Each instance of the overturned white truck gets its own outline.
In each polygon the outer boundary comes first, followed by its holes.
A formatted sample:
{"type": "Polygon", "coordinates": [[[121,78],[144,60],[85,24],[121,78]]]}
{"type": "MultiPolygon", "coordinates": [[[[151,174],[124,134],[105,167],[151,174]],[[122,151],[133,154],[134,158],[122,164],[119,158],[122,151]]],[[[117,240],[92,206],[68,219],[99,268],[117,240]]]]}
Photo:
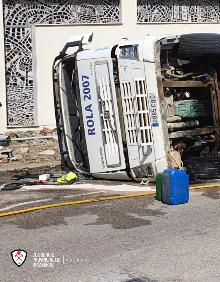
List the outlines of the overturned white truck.
{"type": "Polygon", "coordinates": [[[92,35],[86,35],[77,37],[68,42],[54,61],[53,70],[54,96],[58,134],[63,166],[69,168],[73,167],[82,173],[92,175],[99,178],[112,179],[155,180],[156,175],[168,167],[185,167],[192,176],[198,178],[220,178],[220,160],[218,156],[220,141],[219,135],[220,119],[220,34],[186,34],[175,36],[148,37],[140,40],[123,40],[116,45],[104,47],[92,50],[83,50],[84,45],[92,41],[92,35]],[[69,55],[65,55],[68,47],[75,47],[76,51],[69,55]]]}

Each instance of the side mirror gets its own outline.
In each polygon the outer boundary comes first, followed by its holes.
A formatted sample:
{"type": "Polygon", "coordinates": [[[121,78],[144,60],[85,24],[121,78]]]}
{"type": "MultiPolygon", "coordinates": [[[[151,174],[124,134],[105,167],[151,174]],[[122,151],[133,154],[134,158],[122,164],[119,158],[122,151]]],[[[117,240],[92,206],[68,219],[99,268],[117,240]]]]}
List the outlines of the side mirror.
{"type": "Polygon", "coordinates": [[[89,33],[87,34],[77,35],[69,39],[60,53],[61,57],[64,57],[68,48],[73,47],[79,47],[78,50],[82,50],[82,46],[85,45],[87,45],[91,43],[93,38],[93,33],[89,33]]]}
{"type": "Polygon", "coordinates": [[[70,38],[69,39],[67,43],[80,42],[82,42],[82,45],[87,45],[91,43],[93,38],[93,33],[89,33],[87,34],[77,35],[70,38]]]}

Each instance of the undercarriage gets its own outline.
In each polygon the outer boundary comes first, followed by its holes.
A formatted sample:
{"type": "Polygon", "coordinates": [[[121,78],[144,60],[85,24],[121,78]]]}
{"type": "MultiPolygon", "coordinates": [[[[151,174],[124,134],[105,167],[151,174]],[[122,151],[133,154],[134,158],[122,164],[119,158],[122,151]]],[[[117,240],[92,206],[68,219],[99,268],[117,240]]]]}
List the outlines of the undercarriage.
{"type": "Polygon", "coordinates": [[[216,44],[210,44],[214,39],[219,45],[219,36],[196,35],[192,34],[190,35],[182,36],[173,43],[166,42],[162,43],[160,57],[160,64],[162,84],[161,93],[165,103],[165,113],[167,124],[169,143],[167,149],[169,166],[174,167],[186,167],[191,175],[200,178],[216,178],[220,177],[219,152],[219,124],[220,118],[219,109],[220,93],[219,86],[220,64],[219,49],[216,51],[216,44]]]}

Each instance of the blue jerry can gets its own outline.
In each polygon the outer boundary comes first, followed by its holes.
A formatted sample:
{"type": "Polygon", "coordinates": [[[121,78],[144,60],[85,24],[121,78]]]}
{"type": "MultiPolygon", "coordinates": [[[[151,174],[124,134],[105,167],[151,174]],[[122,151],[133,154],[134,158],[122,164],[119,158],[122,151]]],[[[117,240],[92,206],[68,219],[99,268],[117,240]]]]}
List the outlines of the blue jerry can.
{"type": "Polygon", "coordinates": [[[189,200],[189,175],[183,170],[176,169],[170,168],[171,169],[167,169],[163,172],[162,187],[162,202],[165,204],[173,205],[184,204],[188,202],[189,200]]]}

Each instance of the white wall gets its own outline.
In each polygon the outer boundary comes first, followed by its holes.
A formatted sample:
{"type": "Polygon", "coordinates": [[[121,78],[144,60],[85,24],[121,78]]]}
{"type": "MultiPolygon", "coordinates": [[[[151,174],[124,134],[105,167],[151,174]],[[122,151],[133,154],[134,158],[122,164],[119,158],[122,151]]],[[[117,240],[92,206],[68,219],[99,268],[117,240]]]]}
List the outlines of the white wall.
{"type": "MultiPolygon", "coordinates": [[[[136,4],[136,0],[122,0],[122,24],[110,25],[95,24],[73,25],[35,25],[35,40],[36,44],[35,48],[36,52],[36,63],[37,89],[38,123],[39,126],[55,126],[55,122],[53,106],[52,83],[52,72],[51,68],[54,57],[57,55],[64,45],[68,38],[74,35],[91,32],[94,32],[94,39],[91,48],[94,47],[103,46],[117,42],[120,39],[124,37],[133,38],[139,38],[143,37],[147,34],[155,35],[160,34],[176,34],[192,32],[213,32],[220,33],[220,24],[136,24],[137,18],[136,13],[137,9],[136,4]]],[[[0,127],[6,128],[6,115],[5,110],[0,109],[0,127]]],[[[0,88],[0,98],[5,100],[4,83],[1,83],[0,88]]],[[[0,69],[0,74],[1,82],[4,81],[4,75],[3,66],[0,69]]],[[[1,18],[0,21],[0,37],[2,34],[2,29],[1,18]]],[[[0,40],[0,52],[3,47],[2,40],[0,40]]]]}

